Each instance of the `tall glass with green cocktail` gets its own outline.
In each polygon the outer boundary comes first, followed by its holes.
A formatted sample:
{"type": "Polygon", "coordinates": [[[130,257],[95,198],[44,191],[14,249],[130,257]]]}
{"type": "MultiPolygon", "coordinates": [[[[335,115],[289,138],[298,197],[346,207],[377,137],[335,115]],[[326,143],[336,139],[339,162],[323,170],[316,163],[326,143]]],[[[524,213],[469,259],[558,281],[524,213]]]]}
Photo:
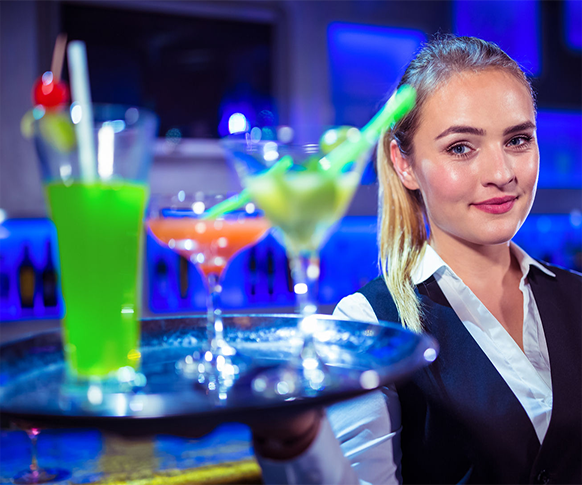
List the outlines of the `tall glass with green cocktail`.
{"type": "Polygon", "coordinates": [[[83,378],[106,377],[122,368],[126,374],[139,365],[139,322],[141,295],[141,262],[144,212],[148,195],[147,179],[157,125],[157,117],[147,110],[113,105],[92,105],[93,116],[90,142],[79,140],[79,131],[74,129],[77,113],[72,109],[72,120],[62,116],[56,123],[49,112],[35,122],[35,142],[40,162],[50,215],[56,226],[60,257],[60,276],[66,312],[63,327],[66,358],[71,375],[83,378]],[[90,164],[89,175],[84,164],[90,164]]]}

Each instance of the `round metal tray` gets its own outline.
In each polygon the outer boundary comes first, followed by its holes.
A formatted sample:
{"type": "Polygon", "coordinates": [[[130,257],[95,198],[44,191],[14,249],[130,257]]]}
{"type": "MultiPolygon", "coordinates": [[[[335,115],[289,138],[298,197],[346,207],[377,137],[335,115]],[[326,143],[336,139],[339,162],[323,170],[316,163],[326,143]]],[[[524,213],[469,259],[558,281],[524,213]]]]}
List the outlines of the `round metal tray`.
{"type": "Polygon", "coordinates": [[[430,337],[409,332],[399,325],[386,322],[372,323],[338,320],[318,314],[315,346],[331,377],[329,384],[322,389],[300,388],[291,395],[272,396],[256,392],[251,384],[255,377],[266,370],[293,362],[292,357],[300,351],[302,342],[297,327],[301,317],[297,315],[224,315],[225,338],[248,363],[241,375],[220,399],[204,385],[186,377],[176,370],[176,363],[202,346],[205,338],[205,317],[162,318],[142,320],[140,372],[147,378],[144,386],[122,391],[103,391],[96,400],[89,386],[73,386],[67,376],[60,332],[49,332],[0,346],[0,411],[4,418],[33,422],[39,426],[92,427],[129,434],[142,434],[183,432],[186,421],[211,426],[230,421],[246,421],[269,412],[271,416],[328,404],[364,393],[402,379],[434,360],[438,351],[437,343],[430,337]]]}

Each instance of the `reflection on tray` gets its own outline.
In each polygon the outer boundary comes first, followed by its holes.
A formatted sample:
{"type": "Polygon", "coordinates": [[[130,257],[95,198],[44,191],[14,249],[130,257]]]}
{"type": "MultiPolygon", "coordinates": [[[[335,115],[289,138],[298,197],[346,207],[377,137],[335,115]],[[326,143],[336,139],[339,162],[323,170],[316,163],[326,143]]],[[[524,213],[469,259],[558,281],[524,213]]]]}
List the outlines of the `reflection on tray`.
{"type": "Polygon", "coordinates": [[[144,320],[142,324],[141,369],[117,388],[93,381],[82,384],[67,379],[60,334],[54,331],[3,346],[1,352],[0,411],[13,418],[31,418],[77,426],[116,427],[139,428],[145,432],[144,426],[154,423],[156,427],[179,425],[179,418],[185,416],[203,417],[216,423],[236,420],[246,413],[255,413],[260,409],[323,405],[368,391],[407,376],[417,369],[433,361],[437,353],[436,343],[430,337],[413,334],[398,325],[383,322],[376,324],[335,320],[330,317],[318,316],[317,351],[333,377],[330,385],[316,392],[311,389],[297,389],[291,394],[281,393],[277,396],[264,395],[253,390],[252,379],[263,370],[285,364],[302,346],[296,326],[300,317],[296,315],[228,315],[224,317],[226,340],[252,363],[229,390],[226,399],[220,399],[212,392],[176,371],[176,363],[197,349],[204,338],[204,317],[192,317],[144,320]]]}

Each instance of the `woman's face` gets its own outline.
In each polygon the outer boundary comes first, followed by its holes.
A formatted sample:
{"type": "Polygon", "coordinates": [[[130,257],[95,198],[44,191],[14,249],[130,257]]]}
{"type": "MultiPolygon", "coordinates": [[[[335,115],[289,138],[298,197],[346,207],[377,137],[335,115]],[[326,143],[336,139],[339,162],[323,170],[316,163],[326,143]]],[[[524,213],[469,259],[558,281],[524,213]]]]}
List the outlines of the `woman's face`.
{"type": "Polygon", "coordinates": [[[413,190],[420,189],[426,208],[431,227],[431,241],[438,246],[456,241],[472,245],[495,245],[505,243],[513,237],[528,215],[534,200],[538,176],[539,154],[536,136],[535,114],[532,99],[526,87],[510,74],[500,70],[489,70],[482,72],[457,74],[430,96],[422,109],[419,127],[413,139],[412,163],[407,167],[408,160],[394,161],[404,185],[413,190]]]}

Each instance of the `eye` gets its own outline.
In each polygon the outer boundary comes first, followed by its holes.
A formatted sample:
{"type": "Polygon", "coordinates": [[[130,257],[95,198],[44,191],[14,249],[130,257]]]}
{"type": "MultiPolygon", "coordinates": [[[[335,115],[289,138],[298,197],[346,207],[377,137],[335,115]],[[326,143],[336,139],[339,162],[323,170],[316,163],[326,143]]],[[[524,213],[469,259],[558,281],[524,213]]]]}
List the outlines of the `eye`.
{"type": "Polygon", "coordinates": [[[529,145],[531,141],[532,141],[533,137],[528,135],[518,135],[520,136],[513,137],[507,144],[507,146],[512,147],[520,147],[518,148],[530,146],[529,145]]]}
{"type": "Polygon", "coordinates": [[[471,148],[467,145],[463,143],[459,143],[452,146],[447,149],[447,152],[454,156],[461,157],[466,157],[470,154],[471,150],[471,148]]]}

